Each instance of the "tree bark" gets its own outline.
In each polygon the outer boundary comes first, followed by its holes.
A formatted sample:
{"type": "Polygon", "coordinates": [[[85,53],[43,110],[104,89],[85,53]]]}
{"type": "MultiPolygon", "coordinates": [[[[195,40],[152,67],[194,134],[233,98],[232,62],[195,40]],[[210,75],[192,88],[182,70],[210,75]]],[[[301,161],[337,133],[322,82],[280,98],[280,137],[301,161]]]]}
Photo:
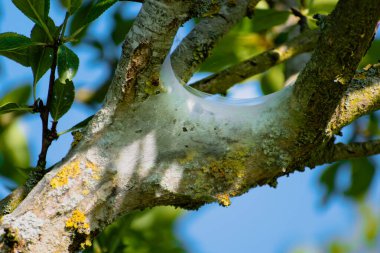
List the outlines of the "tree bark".
{"type": "MultiPolygon", "coordinates": [[[[333,146],[333,134],[346,124],[369,111],[379,108],[377,95],[371,101],[354,93],[357,89],[353,75],[359,61],[369,46],[377,20],[380,15],[380,2],[368,0],[341,0],[335,10],[327,19],[313,56],[295,84],[269,96],[240,103],[230,102],[201,94],[191,88],[183,87],[177,77],[181,79],[188,77],[187,71],[174,72],[169,57],[162,63],[169,50],[176,31],[180,25],[193,15],[195,5],[209,8],[213,1],[159,1],[149,0],[144,2],[143,7],[123,46],[123,53],[105,103],[89,125],[81,142],[51,171],[46,175],[12,213],[2,217],[1,252],[75,252],[91,244],[91,239],[107,225],[120,216],[129,212],[159,205],[171,205],[194,210],[206,203],[216,201],[228,207],[230,197],[241,195],[253,187],[268,184],[275,187],[277,177],[332,160],[321,151],[333,146]],[[350,100],[354,96],[369,105],[366,110],[358,100],[350,100]],[[342,108],[342,100],[350,106],[342,108]],[[342,121],[341,114],[348,116],[342,121]]],[[[368,69],[363,89],[380,89],[378,69],[374,67],[375,71],[368,69]]],[[[190,63],[185,67],[195,66],[190,63]]]]}

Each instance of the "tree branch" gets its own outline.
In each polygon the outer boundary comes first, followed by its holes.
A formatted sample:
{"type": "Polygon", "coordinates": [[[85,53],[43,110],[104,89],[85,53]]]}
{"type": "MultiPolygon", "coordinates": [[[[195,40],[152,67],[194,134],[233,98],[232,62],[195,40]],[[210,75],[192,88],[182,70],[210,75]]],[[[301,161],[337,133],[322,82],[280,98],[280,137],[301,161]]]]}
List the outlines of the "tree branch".
{"type": "Polygon", "coordinates": [[[339,102],[333,115],[332,116],[327,128],[329,132],[336,133],[342,128],[360,117],[364,115],[380,109],[380,64],[376,64],[371,66],[367,66],[364,70],[359,71],[353,78],[348,86],[346,91],[339,102]]]}
{"type": "Polygon", "coordinates": [[[322,159],[320,164],[331,163],[336,161],[345,160],[362,157],[374,155],[380,153],[380,140],[373,140],[375,141],[361,142],[350,143],[348,144],[338,143],[334,145],[329,149],[326,149],[325,157],[322,159]]]}
{"type": "Polygon", "coordinates": [[[213,16],[203,18],[191,32],[186,37],[175,50],[172,55],[172,63],[177,76],[185,82],[189,80],[192,75],[200,65],[209,55],[216,42],[220,39],[239,21],[244,17],[251,14],[254,8],[259,1],[260,0],[236,0],[233,6],[228,2],[232,1],[223,1],[224,5],[222,5],[219,13],[213,16]]]}
{"type": "Polygon", "coordinates": [[[219,72],[194,83],[190,85],[194,88],[209,93],[225,93],[231,86],[259,73],[261,73],[276,65],[281,63],[293,57],[302,53],[311,51],[314,47],[317,41],[320,31],[314,30],[312,31],[307,31],[282,45],[253,57],[223,70],[219,72]]]}
{"type": "MultiPolygon", "coordinates": [[[[303,160],[308,157],[311,159],[312,154],[311,150],[316,150],[316,146],[322,146],[330,142],[334,134],[331,130],[334,127],[328,126],[335,114],[339,115],[336,110],[341,100],[348,88],[350,82],[361,59],[372,41],[373,34],[380,14],[380,1],[364,0],[365,1],[354,0],[340,0],[331,15],[330,15],[319,21],[322,32],[317,43],[313,56],[299,76],[295,84],[294,97],[291,110],[295,113],[294,117],[305,122],[306,129],[299,129],[298,145],[305,147],[296,156],[303,160]]],[[[296,168],[304,166],[295,164],[296,168]]]]}

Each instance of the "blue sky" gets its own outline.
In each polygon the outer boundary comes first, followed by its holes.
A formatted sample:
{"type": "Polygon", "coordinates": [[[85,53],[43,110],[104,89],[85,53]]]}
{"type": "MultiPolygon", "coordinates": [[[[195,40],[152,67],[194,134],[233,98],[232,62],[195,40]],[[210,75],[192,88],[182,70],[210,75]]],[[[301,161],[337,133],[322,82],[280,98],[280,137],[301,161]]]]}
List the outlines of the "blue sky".
{"type": "MultiPolygon", "coordinates": [[[[307,169],[303,174],[298,172],[286,177],[281,178],[276,189],[265,187],[257,188],[242,196],[232,199],[232,205],[226,209],[215,204],[203,206],[199,211],[188,212],[177,222],[176,231],[191,253],[225,253],[236,252],[285,253],[301,247],[308,250],[304,252],[324,252],[312,250],[317,246],[324,245],[332,239],[340,238],[352,241],[359,240],[358,230],[361,226],[356,206],[349,201],[337,197],[326,205],[322,205],[322,190],[318,184],[318,178],[323,168],[319,167],[312,170],[307,169]]],[[[91,48],[84,46],[74,48],[81,60],[80,68],[74,80],[77,88],[87,88],[96,87],[104,77],[105,66],[91,61],[94,53],[91,48]]],[[[8,1],[0,1],[0,33],[12,31],[28,35],[33,25],[30,21],[26,18],[8,1]]],[[[19,84],[32,81],[31,71],[0,56],[1,67],[0,92],[1,96],[19,84]]],[[[34,164],[38,155],[40,138],[40,119],[35,115],[31,115],[22,120],[22,126],[28,136],[34,164]]],[[[73,108],[60,122],[59,131],[64,130],[95,112],[94,108],[76,104],[73,108]]],[[[70,134],[66,134],[58,142],[53,144],[48,155],[48,163],[52,164],[61,159],[68,149],[72,139],[70,134]]],[[[101,37],[110,25],[110,17],[106,14],[91,27],[91,32],[101,37]]],[[[371,192],[370,201],[379,212],[380,181],[379,170],[377,170],[377,178],[371,192]]],[[[55,5],[57,1],[52,1],[52,16],[59,24],[63,19],[64,14],[60,12],[55,5]]],[[[126,15],[133,15],[138,11],[139,5],[129,5],[125,9],[126,15]]],[[[256,84],[247,84],[245,88],[253,94],[257,93],[256,84]]],[[[185,27],[177,42],[184,36],[189,28],[185,27]]],[[[39,85],[39,95],[45,89],[44,85],[39,85]]],[[[46,75],[39,83],[47,83],[46,75]]],[[[242,92],[238,90],[237,93],[247,94],[246,90],[242,92]]],[[[349,134],[349,129],[345,132],[349,134]]]]}

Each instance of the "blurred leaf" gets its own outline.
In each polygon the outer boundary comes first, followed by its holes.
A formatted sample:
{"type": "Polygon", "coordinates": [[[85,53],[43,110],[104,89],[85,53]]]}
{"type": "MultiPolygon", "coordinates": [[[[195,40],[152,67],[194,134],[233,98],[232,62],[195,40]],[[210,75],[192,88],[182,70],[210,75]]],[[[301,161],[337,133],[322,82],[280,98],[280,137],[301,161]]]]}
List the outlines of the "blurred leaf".
{"type": "MultiPolygon", "coordinates": [[[[53,49],[50,47],[40,46],[30,47],[29,53],[30,55],[29,61],[32,68],[33,76],[34,76],[33,87],[35,87],[37,83],[52,65],[52,59],[53,49]]],[[[41,27],[37,25],[32,28],[31,37],[32,41],[39,42],[43,42],[45,43],[49,41],[49,39],[47,35],[41,27]]],[[[51,19],[49,22],[49,30],[53,31],[55,28],[54,22],[51,19]]]]}
{"type": "Polygon", "coordinates": [[[26,179],[25,175],[21,173],[18,169],[23,168],[29,167],[30,161],[30,156],[29,152],[26,138],[22,130],[17,121],[15,121],[1,132],[0,137],[0,157],[4,157],[0,161],[0,174],[14,181],[19,184],[22,184],[26,179]]]}
{"type": "Polygon", "coordinates": [[[314,0],[310,7],[310,13],[315,14],[315,13],[324,14],[329,14],[334,8],[338,0],[314,0]]]}
{"type": "MultiPolygon", "coordinates": [[[[221,70],[231,65],[236,64],[241,61],[245,60],[261,51],[265,50],[269,46],[265,38],[258,34],[252,33],[252,30],[254,25],[250,19],[244,18],[241,22],[236,25],[230,32],[219,41],[212,51],[211,56],[207,58],[201,66],[201,71],[208,72],[216,72],[221,70]]],[[[199,54],[203,54],[202,48],[198,48],[194,53],[195,58],[199,54]]]]}
{"type": "Polygon", "coordinates": [[[283,88],[284,83],[285,79],[283,68],[283,64],[281,64],[273,67],[266,72],[262,75],[260,80],[262,92],[266,95],[275,92],[283,88]]]}
{"type": "Polygon", "coordinates": [[[114,41],[115,45],[120,45],[118,44],[122,43],[125,38],[126,34],[132,26],[133,22],[133,20],[129,20],[123,19],[121,13],[116,11],[113,17],[115,22],[115,25],[113,26],[112,35],[113,43],[114,41]]]}
{"type": "Polygon", "coordinates": [[[31,111],[34,109],[30,107],[25,105],[19,105],[15,103],[8,103],[6,104],[0,105],[0,115],[3,114],[11,112],[20,111],[31,111]]]}
{"type": "Polygon", "coordinates": [[[63,82],[67,79],[71,81],[75,75],[78,69],[79,65],[79,59],[78,57],[74,52],[64,45],[59,46],[58,55],[58,72],[60,81],[63,82]]]}
{"type": "Polygon", "coordinates": [[[279,11],[272,9],[256,9],[252,20],[253,24],[252,32],[261,32],[265,30],[267,30],[277,25],[283,24],[288,18],[290,14],[290,12],[286,11],[279,11]]]}
{"type": "Polygon", "coordinates": [[[72,28],[75,28],[75,30],[71,30],[74,37],[78,34],[89,24],[100,16],[104,12],[119,0],[97,0],[95,4],[92,4],[90,8],[86,8],[82,10],[80,16],[78,11],[77,15],[79,18],[73,20],[73,23],[72,28]]]}
{"type": "Polygon", "coordinates": [[[27,85],[21,85],[4,95],[4,97],[0,99],[0,104],[11,103],[11,102],[21,104],[26,104],[29,98],[31,90],[31,88],[29,84],[25,84],[27,85]]]}
{"type": "MultiPolygon", "coordinates": [[[[81,25],[85,16],[89,11],[92,5],[92,1],[91,1],[82,5],[75,13],[72,17],[71,20],[69,32],[70,32],[70,35],[74,34],[75,31],[77,33],[75,37],[78,40],[82,38],[86,33],[88,26],[83,27],[81,28],[81,25]],[[78,30],[80,27],[81,29],[81,30],[78,34],[78,30]]],[[[76,44],[80,41],[73,41],[72,44],[76,44]]]]}
{"type": "Polygon", "coordinates": [[[2,55],[3,51],[9,51],[26,48],[36,44],[29,38],[25,36],[16,33],[10,32],[6,32],[8,33],[1,33],[0,36],[0,52],[2,55]]]}
{"type": "Polygon", "coordinates": [[[369,64],[373,64],[377,63],[380,59],[380,54],[379,56],[380,48],[380,40],[378,39],[377,39],[372,42],[371,46],[367,52],[364,58],[363,57],[360,63],[359,68],[359,69],[364,67],[369,64]]]}
{"type": "Polygon", "coordinates": [[[40,25],[43,23],[41,22],[46,22],[48,17],[50,5],[50,0],[12,0],[12,1],[17,8],[21,11],[35,23],[40,25]]]}
{"type": "Polygon", "coordinates": [[[82,128],[86,127],[89,122],[94,116],[95,115],[92,115],[88,117],[82,121],[72,127],[71,128],[64,131],[58,134],[59,136],[64,134],[70,132],[81,129],[82,128]]]}
{"type": "Polygon", "coordinates": [[[378,118],[377,118],[375,113],[371,113],[369,116],[369,119],[367,127],[366,132],[367,133],[369,137],[375,136],[379,134],[379,122],[378,118]]]}
{"type": "Polygon", "coordinates": [[[359,206],[364,222],[364,238],[368,244],[372,244],[373,245],[375,244],[379,234],[380,230],[380,224],[378,220],[376,215],[370,206],[361,203],[359,206]]]}
{"type": "Polygon", "coordinates": [[[75,94],[73,82],[68,80],[67,79],[65,83],[60,82],[58,78],[54,84],[52,101],[51,102],[51,110],[50,110],[53,120],[56,121],[64,115],[71,107],[73,103],[75,94]]]}
{"type": "Polygon", "coordinates": [[[174,223],[176,219],[181,212],[179,209],[175,209],[171,207],[157,207],[153,209],[128,215],[120,219],[111,225],[96,238],[94,242],[94,247],[85,251],[87,253],[103,252],[112,253],[163,253],[182,253],[186,252],[178,240],[173,232],[174,223]]]}
{"type": "Polygon", "coordinates": [[[61,4],[67,9],[70,14],[72,14],[77,10],[78,10],[82,3],[82,0],[60,0],[61,4]]]}
{"type": "Polygon", "coordinates": [[[356,159],[350,160],[351,166],[351,183],[350,187],[343,193],[347,196],[355,198],[363,196],[367,191],[369,188],[373,179],[375,172],[375,168],[373,164],[367,159],[369,158],[359,158],[361,159],[356,159]]]}
{"type": "Polygon", "coordinates": [[[328,199],[335,190],[335,184],[337,176],[337,173],[340,167],[343,163],[341,162],[336,162],[326,168],[321,175],[319,179],[319,182],[326,188],[325,199],[326,200],[328,199]]]}

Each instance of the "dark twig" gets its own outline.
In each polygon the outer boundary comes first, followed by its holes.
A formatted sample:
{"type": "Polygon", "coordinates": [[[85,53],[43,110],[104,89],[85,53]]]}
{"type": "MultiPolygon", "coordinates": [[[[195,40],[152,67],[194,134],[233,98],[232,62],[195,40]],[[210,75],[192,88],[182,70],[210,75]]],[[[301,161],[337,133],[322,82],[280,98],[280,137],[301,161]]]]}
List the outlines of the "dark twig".
{"type": "Polygon", "coordinates": [[[45,168],[46,164],[46,158],[48,150],[53,140],[57,139],[58,137],[57,133],[56,128],[58,122],[54,122],[53,121],[51,131],[48,126],[49,116],[51,106],[51,102],[53,94],[53,90],[55,78],[55,73],[57,65],[57,58],[58,54],[59,40],[53,46],[53,56],[51,68],[50,72],[49,85],[46,105],[43,105],[42,100],[39,107],[41,122],[42,120],[42,145],[37,165],[38,168],[45,168]]]}
{"type": "Polygon", "coordinates": [[[304,30],[309,29],[307,21],[307,17],[303,15],[300,11],[292,7],[293,8],[290,8],[293,14],[294,15],[300,19],[298,22],[298,23],[300,26],[300,28],[301,32],[306,31],[304,30]]]}

